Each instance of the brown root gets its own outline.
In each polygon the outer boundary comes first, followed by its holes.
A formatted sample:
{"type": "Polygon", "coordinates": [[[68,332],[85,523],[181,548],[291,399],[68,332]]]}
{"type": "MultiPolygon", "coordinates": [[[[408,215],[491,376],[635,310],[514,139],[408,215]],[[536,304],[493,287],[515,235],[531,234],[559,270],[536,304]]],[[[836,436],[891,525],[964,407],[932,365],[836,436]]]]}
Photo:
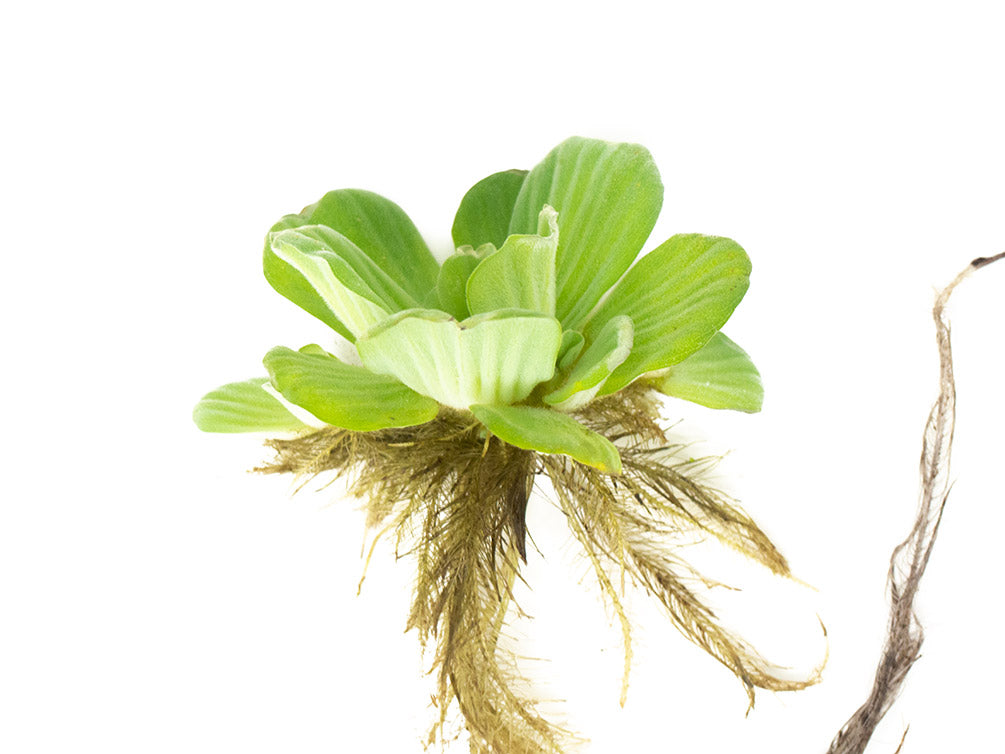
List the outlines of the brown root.
{"type": "Polygon", "coordinates": [[[416,630],[423,647],[432,648],[437,680],[434,701],[441,714],[430,733],[430,742],[442,741],[449,708],[456,701],[468,729],[473,752],[519,754],[560,753],[567,734],[535,712],[534,703],[514,691],[514,659],[503,652],[498,642],[510,606],[520,559],[526,555],[525,512],[539,460],[537,454],[512,447],[486,434],[473,418],[462,413],[445,411],[433,421],[420,426],[361,433],[327,428],[289,440],[270,440],[277,458],[259,472],[313,475],[325,471],[352,476],[351,492],[365,500],[369,525],[394,532],[399,550],[405,547],[418,566],[408,628],[416,630]]]}
{"type": "Polygon", "coordinates": [[[788,575],[787,563],[767,537],[737,505],[700,481],[709,462],[680,458],[682,447],[669,443],[659,423],[659,397],[640,384],[590,404],[576,418],[618,443],[623,463],[622,475],[609,475],[564,457],[517,449],[492,436],[468,413],[445,410],[434,420],[421,426],[365,432],[323,428],[292,439],[269,441],[276,459],[257,471],[312,476],[326,471],[348,478],[352,493],[365,500],[369,526],[394,533],[398,552],[413,556],[417,571],[408,628],[415,629],[424,648],[432,649],[439,717],[430,734],[430,742],[443,741],[449,707],[456,701],[477,754],[540,754],[562,752],[572,735],[539,715],[534,699],[513,689],[520,685],[514,657],[499,646],[509,610],[519,611],[511,593],[526,553],[526,509],[536,475],[547,474],[573,533],[582,546],[621,623],[625,648],[624,697],[631,660],[631,626],[620,599],[626,575],[660,602],[680,631],[736,673],[753,703],[754,687],[781,690],[801,689],[817,679],[796,682],[780,679],[755,651],[723,627],[690,584],[707,581],[668,547],[668,540],[687,531],[710,535],[779,574],[788,575]]]}

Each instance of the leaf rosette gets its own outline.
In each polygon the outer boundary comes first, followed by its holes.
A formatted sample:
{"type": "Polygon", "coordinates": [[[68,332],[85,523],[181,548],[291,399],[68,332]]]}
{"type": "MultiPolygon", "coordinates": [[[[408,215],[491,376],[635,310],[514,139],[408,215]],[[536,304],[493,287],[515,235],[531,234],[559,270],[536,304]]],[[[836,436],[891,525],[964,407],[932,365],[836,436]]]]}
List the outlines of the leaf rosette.
{"type": "Polygon", "coordinates": [[[748,644],[720,624],[699,588],[713,583],[663,544],[685,531],[709,535],[781,576],[789,573],[785,558],[742,509],[702,481],[706,461],[682,456],[661,425],[658,392],[716,409],[760,411],[763,394],[760,377],[747,354],[720,331],[749,288],[750,260],[731,239],[697,234],[676,235],[640,256],[661,210],[664,189],[652,156],[640,145],[569,138],[532,169],[502,171],[477,182],[463,197],[452,226],[455,251],[440,264],[401,207],[369,191],[334,190],[300,212],[280,219],[265,237],[264,274],[274,289],[331,328],[355,349],[359,364],[342,361],[320,345],[272,348],[263,359],[267,376],[222,386],[206,395],[194,409],[197,426],[213,432],[294,432],[293,438],[269,440],[278,457],[261,472],[350,476],[350,492],[366,501],[368,527],[410,540],[418,567],[407,628],[416,629],[422,645],[435,644],[437,721],[428,741],[444,740],[447,711],[456,701],[470,736],[471,752],[562,753],[566,733],[541,716],[532,700],[515,691],[498,641],[527,550],[526,510],[538,474],[544,476],[621,624],[625,654],[622,697],[627,693],[632,631],[621,597],[626,577],[657,600],[680,631],[738,676],[752,705],[755,687],[791,691],[815,683],[819,673],[799,682],[784,678],[748,644]]]}
{"type": "Polygon", "coordinates": [[[412,426],[432,421],[442,409],[467,412],[493,435],[517,448],[567,456],[606,472],[621,473],[621,456],[613,443],[575,418],[591,402],[642,380],[660,392],[714,408],[759,411],[762,398],[761,378],[746,353],[720,331],[749,287],[750,262],[744,250],[731,239],[697,234],[676,235],[639,257],[661,210],[664,189],[653,158],[643,146],[574,137],[561,143],[530,171],[505,170],[479,181],[463,197],[451,230],[456,251],[440,264],[401,207],[374,193],[352,189],[334,190],[298,214],[284,216],[267,233],[263,272],[273,288],[355,345],[361,365],[344,363],[321,347],[274,348],[263,358],[268,377],[228,384],[208,393],[197,405],[193,417],[200,428],[210,432],[299,431],[317,422],[358,432],[412,426]]]}

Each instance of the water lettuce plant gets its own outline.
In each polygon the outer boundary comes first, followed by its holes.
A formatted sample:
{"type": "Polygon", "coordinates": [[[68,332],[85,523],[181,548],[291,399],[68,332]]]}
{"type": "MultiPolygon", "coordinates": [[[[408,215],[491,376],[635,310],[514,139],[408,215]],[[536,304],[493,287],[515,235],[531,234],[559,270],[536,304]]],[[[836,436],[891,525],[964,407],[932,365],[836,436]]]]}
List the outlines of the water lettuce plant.
{"type": "Polygon", "coordinates": [[[353,189],[334,190],[300,212],[282,217],[265,237],[264,274],[272,287],[354,345],[359,364],[340,360],[320,345],[272,348],[264,357],[265,376],[228,384],[208,393],[194,409],[195,423],[209,432],[265,431],[287,435],[270,441],[278,456],[262,471],[350,474],[354,492],[366,501],[370,526],[394,536],[415,559],[418,573],[409,624],[435,652],[439,717],[430,738],[441,736],[451,703],[456,701],[476,752],[561,752],[566,733],[538,715],[532,698],[513,690],[512,663],[502,660],[501,633],[513,607],[512,587],[527,556],[526,510],[537,476],[549,477],[553,496],[587,555],[624,631],[626,688],[632,638],[620,591],[626,575],[661,602],[678,628],[736,673],[753,701],[754,686],[792,690],[808,683],[781,680],[752,648],[718,624],[695,585],[702,578],[667,544],[684,530],[709,534],[781,574],[789,573],[784,558],[740,507],[701,481],[709,463],[683,456],[658,419],[663,394],[718,409],[758,412],[763,396],[759,374],[746,353],[720,331],[748,289],[751,266],[745,251],[731,239],[697,234],[676,235],[639,257],[662,208],[663,186],[650,152],[638,145],[571,137],[531,170],[500,171],[476,183],[461,200],[451,231],[456,250],[440,264],[402,208],[375,193],[353,189]]]}

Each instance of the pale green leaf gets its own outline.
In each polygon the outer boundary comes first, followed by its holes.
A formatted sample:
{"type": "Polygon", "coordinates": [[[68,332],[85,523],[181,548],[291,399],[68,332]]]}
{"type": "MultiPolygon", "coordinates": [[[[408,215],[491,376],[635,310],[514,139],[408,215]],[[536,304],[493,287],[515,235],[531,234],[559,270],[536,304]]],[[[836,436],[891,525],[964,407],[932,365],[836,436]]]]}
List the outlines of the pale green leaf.
{"type": "Polygon", "coordinates": [[[524,406],[471,405],[471,411],[491,432],[505,442],[520,448],[552,454],[562,454],[606,472],[621,474],[621,460],[617,448],[606,438],[592,431],[568,415],[550,409],[524,406]]]}
{"type": "Polygon", "coordinates": [[[229,433],[268,431],[272,432],[298,431],[304,429],[306,425],[285,407],[283,403],[264,389],[268,379],[261,378],[226,384],[207,393],[197,404],[193,412],[193,419],[198,428],[206,432],[229,433]]]}
{"type": "Polygon", "coordinates": [[[551,315],[555,314],[555,256],[559,241],[558,215],[551,207],[545,206],[539,214],[538,231],[536,235],[511,235],[497,252],[489,255],[474,269],[467,281],[466,293],[468,308],[472,315],[506,308],[525,309],[551,315]]]}
{"type": "Polygon", "coordinates": [[[392,312],[414,307],[416,300],[393,279],[375,262],[346,237],[324,225],[307,225],[279,232],[276,237],[289,239],[303,252],[332,254],[339,258],[362,282],[365,286],[377,296],[382,306],[392,312]]]}
{"type": "Polygon", "coordinates": [[[599,394],[604,395],[617,391],[644,373],[659,370],[679,363],[699,349],[722,327],[742,298],[749,285],[750,261],[743,249],[731,239],[696,234],[676,235],[640,259],[618,284],[591,319],[584,332],[588,341],[592,340],[612,317],[623,314],[630,317],[634,326],[634,344],[628,357],[608,378],[599,394]]]}
{"type": "Polygon", "coordinates": [[[414,307],[416,302],[352,243],[345,237],[325,226],[314,225],[283,230],[269,234],[264,259],[265,276],[276,290],[351,339],[364,332],[392,312],[414,307]]]}
{"type": "MultiPolygon", "coordinates": [[[[266,280],[276,291],[326,324],[347,339],[354,340],[354,336],[340,320],[330,304],[315,287],[311,278],[294,265],[282,260],[274,252],[272,246],[281,226],[296,227],[287,225],[285,221],[292,216],[288,216],[274,226],[275,230],[267,236],[263,258],[263,269],[266,280]]],[[[369,294],[376,298],[371,290],[369,294]]]]}
{"type": "Polygon", "coordinates": [[[537,225],[539,212],[546,203],[558,211],[561,223],[561,237],[556,256],[557,315],[566,329],[579,329],[600,298],[624,273],[638,254],[653,228],[662,205],[663,189],[657,168],[649,152],[643,146],[574,137],[562,143],[528,174],[517,198],[510,226],[510,233],[533,233],[537,225]]]}
{"type": "Polygon", "coordinates": [[[467,245],[477,247],[485,243],[491,243],[500,248],[508,235],[514,204],[527,171],[523,170],[509,170],[493,174],[475,184],[464,196],[457,211],[452,228],[452,235],[455,247],[467,245]]]}
{"type": "Polygon", "coordinates": [[[322,421],[334,426],[356,431],[365,431],[422,424],[436,417],[438,409],[436,402],[411,390],[393,378],[374,374],[362,367],[346,364],[331,356],[309,349],[299,352],[282,347],[269,350],[263,361],[275,388],[289,401],[305,409],[322,421]]]}
{"type": "Polygon", "coordinates": [[[633,324],[629,317],[621,315],[609,320],[564,377],[554,389],[543,397],[544,402],[561,411],[573,411],[585,405],[596,396],[605,381],[615,369],[628,358],[633,345],[633,324]]]}
{"type": "Polygon", "coordinates": [[[359,249],[416,301],[421,301],[429,290],[435,285],[438,268],[435,259],[410,218],[397,204],[372,192],[356,189],[342,189],[327,193],[323,198],[297,215],[287,215],[272,230],[305,225],[323,225],[335,230],[359,249]]]}
{"type": "Polygon", "coordinates": [[[465,408],[474,403],[511,403],[526,398],[537,384],[551,378],[554,372],[556,355],[561,341],[561,327],[555,318],[534,312],[519,310],[501,310],[471,317],[459,322],[442,311],[417,309],[393,315],[356,342],[363,364],[376,373],[393,376],[416,391],[454,408],[465,408]]]}
{"type": "Polygon", "coordinates": [[[684,399],[713,409],[729,409],[753,413],[761,410],[763,399],[763,387],[760,374],[744,350],[719,331],[703,347],[681,362],[669,368],[661,375],[653,379],[652,384],[657,390],[671,396],[684,399]]]}

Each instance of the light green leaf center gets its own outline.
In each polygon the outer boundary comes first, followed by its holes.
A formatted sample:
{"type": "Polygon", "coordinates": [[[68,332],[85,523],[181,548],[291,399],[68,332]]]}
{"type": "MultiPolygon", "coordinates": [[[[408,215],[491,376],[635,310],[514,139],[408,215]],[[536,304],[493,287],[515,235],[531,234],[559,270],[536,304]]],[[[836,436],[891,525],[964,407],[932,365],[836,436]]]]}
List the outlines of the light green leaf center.
{"type": "Polygon", "coordinates": [[[464,409],[475,403],[510,404],[526,398],[537,384],[551,378],[562,335],[561,326],[553,317],[530,311],[508,309],[472,316],[460,322],[441,311],[416,309],[395,314],[358,340],[357,347],[364,365],[378,374],[392,375],[416,391],[451,407],[464,409]]]}

